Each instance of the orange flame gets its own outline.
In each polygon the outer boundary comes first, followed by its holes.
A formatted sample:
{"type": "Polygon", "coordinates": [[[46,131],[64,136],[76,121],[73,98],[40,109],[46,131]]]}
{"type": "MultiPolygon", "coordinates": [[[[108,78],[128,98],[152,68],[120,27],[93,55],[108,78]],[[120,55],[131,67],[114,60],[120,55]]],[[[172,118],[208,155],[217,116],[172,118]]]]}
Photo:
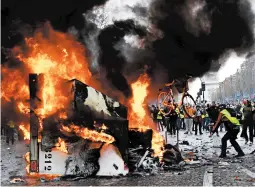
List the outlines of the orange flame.
{"type": "Polygon", "coordinates": [[[30,133],[29,129],[26,128],[24,124],[20,124],[19,127],[20,130],[22,131],[24,136],[24,140],[30,140],[30,133]]]}
{"type": "MultiPolygon", "coordinates": [[[[17,101],[17,107],[21,113],[29,113],[29,108],[24,100],[29,99],[28,78],[28,73],[44,74],[43,82],[41,86],[42,88],[42,95],[40,99],[43,101],[42,106],[35,112],[42,118],[65,109],[69,101],[64,87],[63,89],[63,80],[70,80],[76,78],[83,82],[90,83],[91,73],[88,68],[87,60],[85,57],[85,48],[70,35],[55,31],[51,28],[49,24],[45,24],[44,28],[37,30],[33,37],[25,38],[25,46],[13,48],[12,52],[20,61],[20,68],[15,70],[8,68],[8,64],[2,67],[2,74],[3,76],[1,90],[2,90],[1,97],[4,101],[10,101],[12,100],[17,101]],[[47,35],[42,34],[47,30],[47,35]]],[[[64,112],[59,117],[65,118],[64,112]]]]}
{"type": "Polygon", "coordinates": [[[30,110],[28,105],[29,104],[25,105],[27,103],[19,102],[18,102],[17,106],[20,112],[24,114],[29,114],[30,110]]]}
{"type": "Polygon", "coordinates": [[[71,124],[70,127],[64,126],[62,125],[60,130],[63,131],[69,132],[73,132],[77,135],[83,138],[84,139],[88,139],[93,141],[102,142],[111,143],[115,141],[114,137],[103,132],[100,132],[100,133],[94,130],[90,130],[87,128],[80,127],[73,124],[71,124]]]}
{"type": "Polygon", "coordinates": [[[14,52],[19,60],[22,61],[27,68],[31,73],[44,74],[42,89],[42,97],[43,103],[42,110],[40,110],[40,114],[44,116],[53,114],[58,111],[65,108],[68,103],[68,98],[63,94],[67,91],[63,87],[62,83],[63,79],[70,80],[76,78],[85,83],[89,82],[91,74],[88,68],[87,61],[84,55],[85,51],[84,47],[73,39],[71,35],[66,34],[54,31],[49,25],[44,26],[48,29],[48,34],[47,38],[42,34],[41,30],[37,31],[33,38],[25,38],[25,43],[29,50],[29,53],[25,55],[21,48],[15,48],[14,52]]]}
{"type": "Polygon", "coordinates": [[[66,143],[64,142],[65,141],[60,138],[58,138],[58,143],[55,144],[57,145],[55,145],[57,149],[65,153],[68,153],[66,143]]]}
{"type": "MultiPolygon", "coordinates": [[[[129,127],[139,129],[137,130],[143,132],[146,130],[155,128],[153,123],[151,119],[148,116],[146,109],[145,100],[148,94],[148,90],[147,90],[150,83],[150,80],[147,74],[141,74],[137,81],[131,84],[131,86],[133,94],[133,98],[129,101],[130,106],[129,119],[129,127]]],[[[164,139],[156,130],[153,130],[152,144],[152,148],[154,151],[154,156],[156,156],[160,157],[163,155],[163,151],[164,139]]]]}
{"type": "MultiPolygon", "coordinates": [[[[29,100],[28,73],[44,74],[42,82],[40,86],[40,98],[42,101],[40,105],[35,111],[36,114],[39,118],[39,132],[42,132],[43,126],[42,120],[46,117],[53,114],[58,113],[58,117],[61,119],[67,119],[67,115],[65,111],[66,107],[70,102],[67,90],[65,87],[64,80],[70,80],[75,78],[85,83],[90,83],[91,73],[89,70],[87,60],[85,57],[85,48],[70,35],[65,33],[54,31],[48,23],[42,28],[36,30],[33,37],[25,38],[25,42],[23,46],[17,46],[12,49],[13,54],[19,61],[16,69],[9,68],[7,63],[1,66],[2,72],[1,96],[2,102],[7,102],[14,101],[18,110],[22,114],[29,114],[30,110],[29,103],[25,100],[29,100]]],[[[28,138],[24,126],[19,127],[23,132],[26,138],[28,138]]],[[[41,141],[41,137],[39,133],[39,142],[41,141]]]]}

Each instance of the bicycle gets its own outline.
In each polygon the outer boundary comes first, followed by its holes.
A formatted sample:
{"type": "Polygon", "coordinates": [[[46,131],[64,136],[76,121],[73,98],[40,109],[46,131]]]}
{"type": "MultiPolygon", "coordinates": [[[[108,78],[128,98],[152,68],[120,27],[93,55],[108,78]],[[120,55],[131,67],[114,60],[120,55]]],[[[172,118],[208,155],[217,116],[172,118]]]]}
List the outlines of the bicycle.
{"type": "MultiPolygon", "coordinates": [[[[165,91],[165,89],[159,89],[160,93],[158,95],[157,103],[159,111],[165,116],[169,114],[170,114],[171,111],[175,109],[174,102],[174,97],[172,89],[172,87],[176,85],[176,81],[177,82],[179,81],[174,79],[172,83],[165,84],[166,88],[169,90],[165,91]]],[[[185,78],[183,87],[184,87],[181,92],[182,92],[182,97],[180,102],[178,106],[183,108],[183,109],[185,113],[188,117],[193,117],[187,112],[186,105],[195,106],[196,104],[195,100],[194,99],[188,92],[188,80],[192,77],[190,76],[186,76],[185,78]]],[[[178,90],[179,92],[181,91],[179,90],[178,90]]]]}

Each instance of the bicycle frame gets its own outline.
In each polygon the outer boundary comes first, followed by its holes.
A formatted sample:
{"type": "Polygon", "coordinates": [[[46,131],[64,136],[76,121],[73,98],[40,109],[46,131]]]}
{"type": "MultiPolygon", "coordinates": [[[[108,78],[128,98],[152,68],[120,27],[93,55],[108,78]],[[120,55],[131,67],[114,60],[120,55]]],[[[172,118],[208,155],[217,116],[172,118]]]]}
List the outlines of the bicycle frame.
{"type": "MultiPolygon", "coordinates": [[[[170,96],[170,98],[173,98],[173,92],[171,87],[167,93],[167,96],[170,96]]],[[[172,104],[163,104],[168,107],[172,107],[174,105],[172,104]]],[[[168,97],[165,97],[164,101],[163,99],[163,103],[165,103],[165,99],[168,97]]]]}

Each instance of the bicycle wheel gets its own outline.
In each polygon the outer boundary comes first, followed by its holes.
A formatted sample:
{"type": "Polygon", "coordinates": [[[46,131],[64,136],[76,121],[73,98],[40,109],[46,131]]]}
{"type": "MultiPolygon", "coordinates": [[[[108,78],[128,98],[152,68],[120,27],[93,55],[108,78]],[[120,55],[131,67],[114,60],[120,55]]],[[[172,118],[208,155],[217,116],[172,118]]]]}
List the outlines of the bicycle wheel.
{"type": "Polygon", "coordinates": [[[193,97],[188,93],[184,94],[184,95],[182,99],[182,103],[183,109],[185,113],[186,115],[187,113],[187,116],[191,118],[192,116],[191,117],[187,111],[185,106],[188,105],[192,106],[196,106],[196,103],[193,97]]]}
{"type": "Polygon", "coordinates": [[[160,92],[160,94],[158,96],[157,103],[159,111],[164,115],[164,116],[169,114],[171,111],[172,109],[170,104],[169,106],[169,102],[172,103],[173,101],[173,99],[171,95],[166,92],[160,92]]]}

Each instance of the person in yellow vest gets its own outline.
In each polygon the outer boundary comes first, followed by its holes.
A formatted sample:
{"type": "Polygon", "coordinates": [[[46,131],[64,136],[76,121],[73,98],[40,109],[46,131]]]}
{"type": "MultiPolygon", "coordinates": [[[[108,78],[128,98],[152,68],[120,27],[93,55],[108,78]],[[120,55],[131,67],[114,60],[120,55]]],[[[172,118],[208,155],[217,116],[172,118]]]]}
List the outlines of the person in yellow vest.
{"type": "MultiPolygon", "coordinates": [[[[238,143],[236,142],[237,136],[240,131],[240,124],[239,120],[235,117],[231,116],[230,112],[227,110],[226,105],[223,104],[219,106],[220,112],[217,120],[213,127],[213,133],[214,133],[221,123],[221,121],[223,121],[227,132],[223,137],[221,141],[222,142],[221,153],[219,157],[222,158],[226,157],[227,141],[230,140],[230,142],[235,149],[238,153],[239,154],[235,156],[238,157],[240,157],[245,155],[238,143]]],[[[212,134],[209,135],[212,136],[212,134]]]]}
{"type": "Polygon", "coordinates": [[[163,128],[163,116],[161,112],[159,111],[158,110],[157,117],[157,122],[159,131],[163,130],[161,131],[165,130],[163,128]]]}
{"type": "Polygon", "coordinates": [[[182,108],[179,109],[180,112],[179,117],[180,115],[181,124],[181,128],[185,130],[186,130],[186,126],[184,120],[184,116],[185,118],[184,113],[184,112],[182,108]]]}
{"type": "Polygon", "coordinates": [[[14,143],[14,134],[15,124],[13,120],[9,120],[7,124],[7,130],[6,143],[9,144],[9,140],[11,140],[13,145],[14,143]]]}
{"type": "Polygon", "coordinates": [[[180,109],[178,105],[176,104],[175,103],[175,108],[176,106],[175,111],[177,115],[176,129],[179,130],[181,129],[181,121],[180,114],[181,116],[180,111],[180,109]]]}

